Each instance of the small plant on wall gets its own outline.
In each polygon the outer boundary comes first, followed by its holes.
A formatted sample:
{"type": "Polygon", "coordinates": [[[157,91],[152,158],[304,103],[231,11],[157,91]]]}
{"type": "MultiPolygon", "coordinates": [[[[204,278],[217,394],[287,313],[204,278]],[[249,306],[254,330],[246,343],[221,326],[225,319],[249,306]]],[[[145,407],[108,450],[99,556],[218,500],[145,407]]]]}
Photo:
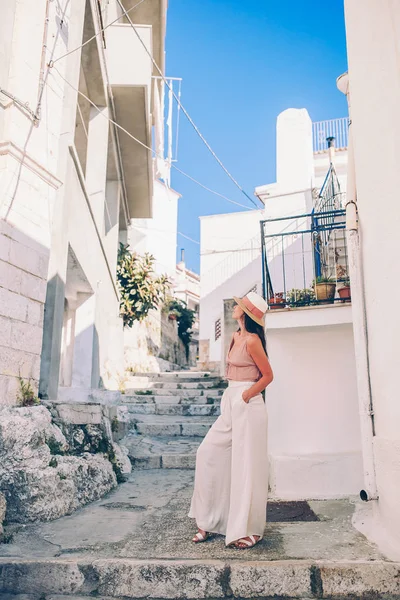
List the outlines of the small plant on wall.
{"type": "Polygon", "coordinates": [[[24,380],[19,374],[18,378],[19,384],[19,388],[17,396],[17,401],[19,406],[24,407],[29,407],[34,406],[40,404],[40,401],[36,394],[31,382],[31,378],[28,381],[24,380]]]}
{"type": "Polygon", "coordinates": [[[117,270],[117,279],[120,292],[120,314],[124,322],[124,326],[131,327],[135,321],[142,321],[148,314],[150,310],[157,308],[161,305],[165,298],[166,294],[170,287],[170,282],[167,276],[163,275],[156,277],[154,270],[154,257],[147,252],[142,256],[135,253],[131,253],[128,246],[120,243],[118,255],[117,270]]]}
{"type": "Polygon", "coordinates": [[[171,315],[175,321],[176,319],[178,326],[178,334],[185,347],[187,358],[189,353],[189,346],[193,333],[192,328],[196,315],[195,311],[188,308],[186,303],[180,300],[172,298],[169,298],[165,305],[165,309],[170,319],[171,315]]]}

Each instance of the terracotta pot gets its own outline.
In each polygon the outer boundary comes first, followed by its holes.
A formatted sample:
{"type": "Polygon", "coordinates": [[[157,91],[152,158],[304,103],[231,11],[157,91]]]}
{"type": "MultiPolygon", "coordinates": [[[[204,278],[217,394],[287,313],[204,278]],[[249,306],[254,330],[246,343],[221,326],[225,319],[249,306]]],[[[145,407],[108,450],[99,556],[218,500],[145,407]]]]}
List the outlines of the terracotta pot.
{"type": "Polygon", "coordinates": [[[175,314],[169,314],[168,317],[169,320],[176,320],[177,318],[175,314]]]}
{"type": "Polygon", "coordinates": [[[270,309],[283,308],[286,306],[286,302],[284,298],[282,297],[275,297],[275,296],[269,299],[269,305],[270,309]]]}
{"type": "Polygon", "coordinates": [[[344,302],[347,300],[351,299],[351,290],[350,286],[344,286],[338,289],[338,293],[343,302],[344,302]]]}
{"type": "Polygon", "coordinates": [[[332,303],[334,302],[336,283],[316,283],[315,289],[316,299],[321,302],[332,303]]]}

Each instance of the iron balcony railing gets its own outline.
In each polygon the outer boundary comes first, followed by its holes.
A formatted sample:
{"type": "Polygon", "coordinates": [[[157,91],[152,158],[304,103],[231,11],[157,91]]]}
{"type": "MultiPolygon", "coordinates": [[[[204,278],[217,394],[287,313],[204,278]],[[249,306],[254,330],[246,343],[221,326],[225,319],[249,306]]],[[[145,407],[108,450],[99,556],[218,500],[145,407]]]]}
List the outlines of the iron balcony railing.
{"type": "Polygon", "coordinates": [[[268,303],[270,309],[298,307],[339,302],[350,301],[350,292],[348,274],[348,260],[345,230],[345,210],[337,209],[266,220],[261,221],[262,272],[263,282],[263,294],[268,303]]]}
{"type": "Polygon", "coordinates": [[[346,116],[345,118],[334,119],[325,121],[314,122],[312,125],[313,145],[313,152],[323,152],[328,149],[327,142],[327,138],[335,138],[335,147],[338,149],[346,149],[348,146],[348,136],[349,120],[346,116]]]}

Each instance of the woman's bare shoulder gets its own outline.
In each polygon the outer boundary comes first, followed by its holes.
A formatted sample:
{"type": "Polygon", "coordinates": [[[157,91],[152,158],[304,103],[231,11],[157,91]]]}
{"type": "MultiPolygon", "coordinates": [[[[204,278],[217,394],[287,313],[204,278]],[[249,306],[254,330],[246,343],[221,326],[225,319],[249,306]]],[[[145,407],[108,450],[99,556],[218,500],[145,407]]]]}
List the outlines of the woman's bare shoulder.
{"type": "Polygon", "coordinates": [[[247,336],[247,344],[251,346],[249,347],[257,347],[258,345],[262,345],[260,337],[255,333],[248,333],[247,336]]]}

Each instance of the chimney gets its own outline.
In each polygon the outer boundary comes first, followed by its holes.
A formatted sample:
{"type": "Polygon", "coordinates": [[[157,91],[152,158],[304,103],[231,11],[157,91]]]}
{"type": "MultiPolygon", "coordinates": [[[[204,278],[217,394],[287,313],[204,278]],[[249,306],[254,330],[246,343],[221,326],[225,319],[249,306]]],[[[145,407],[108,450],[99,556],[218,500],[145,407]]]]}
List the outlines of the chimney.
{"type": "Polygon", "coordinates": [[[184,248],[181,248],[181,262],[184,263],[185,263],[185,252],[184,248]]]}
{"type": "Polygon", "coordinates": [[[333,164],[334,163],[335,155],[335,137],[327,137],[326,139],[328,146],[329,160],[330,164],[333,164]]]}

